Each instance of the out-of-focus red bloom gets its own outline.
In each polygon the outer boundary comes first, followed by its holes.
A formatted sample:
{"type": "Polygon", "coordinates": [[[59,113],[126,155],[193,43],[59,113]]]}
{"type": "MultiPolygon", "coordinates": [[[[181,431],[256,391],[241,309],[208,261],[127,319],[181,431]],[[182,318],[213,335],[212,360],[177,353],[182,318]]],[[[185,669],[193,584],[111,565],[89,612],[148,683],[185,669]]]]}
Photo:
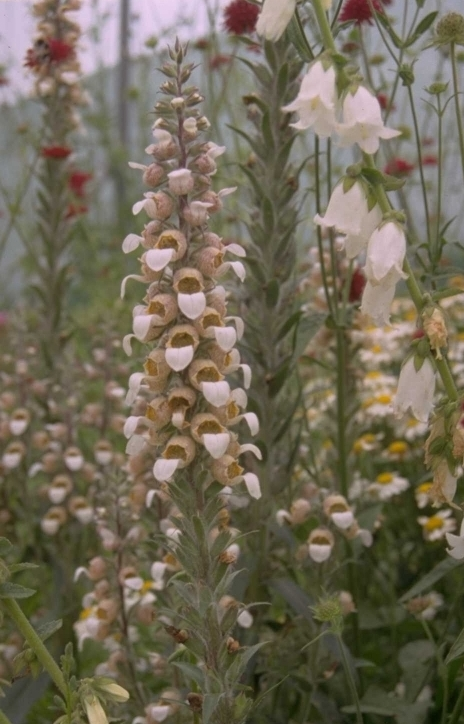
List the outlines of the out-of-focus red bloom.
{"type": "Polygon", "coordinates": [[[435,139],[432,137],[424,137],[421,142],[422,145],[425,146],[430,146],[435,144],[435,139]]]}
{"type": "Polygon", "coordinates": [[[354,21],[359,25],[365,22],[372,24],[373,22],[373,15],[372,8],[378,12],[383,12],[383,4],[390,4],[391,0],[383,1],[383,3],[379,0],[372,0],[372,7],[369,0],[346,0],[342,8],[338,18],[340,22],[354,21]]]}
{"type": "Polygon", "coordinates": [[[355,268],[352,275],[349,294],[349,301],[352,303],[360,301],[363,292],[366,284],[366,279],[361,269],[359,268],[355,268]]]}
{"type": "Polygon", "coordinates": [[[199,50],[204,50],[208,49],[210,45],[210,41],[206,38],[201,38],[197,40],[194,43],[193,47],[199,50]]]}
{"type": "Polygon", "coordinates": [[[51,38],[47,40],[48,45],[49,57],[50,62],[55,62],[57,63],[65,61],[72,57],[74,54],[74,50],[73,46],[58,39],[51,38]]]}
{"type": "Polygon", "coordinates": [[[241,35],[251,33],[255,30],[258,14],[259,16],[259,7],[248,2],[248,0],[233,0],[224,8],[224,29],[228,32],[235,35],[241,35]]]}
{"type": "Polygon", "coordinates": [[[414,169],[414,165],[410,163],[404,159],[400,158],[395,158],[388,162],[384,169],[384,173],[391,175],[401,176],[405,176],[410,174],[414,169]]]}
{"type": "MultiPolygon", "coordinates": [[[[377,99],[382,110],[386,110],[387,109],[389,104],[389,100],[388,96],[384,93],[383,94],[382,92],[377,94],[377,99]]],[[[395,111],[395,105],[393,104],[391,108],[395,111]]]]}
{"type": "Polygon", "coordinates": [[[85,194],[85,187],[86,183],[92,179],[92,174],[81,171],[73,171],[70,175],[68,181],[68,185],[74,195],[80,198],[84,198],[85,194]]]}
{"type": "Polygon", "coordinates": [[[413,339],[420,339],[425,336],[425,333],[423,329],[418,329],[413,333],[412,338],[413,339]]]}
{"type": "Polygon", "coordinates": [[[344,43],[342,47],[342,51],[345,53],[354,53],[358,51],[359,51],[360,47],[357,43],[352,41],[347,41],[349,42],[344,43]]]}
{"type": "Polygon", "coordinates": [[[211,70],[215,70],[224,65],[228,65],[231,61],[231,57],[226,55],[217,54],[210,58],[209,67],[211,70]]]}
{"type": "Polygon", "coordinates": [[[432,154],[427,154],[429,155],[424,155],[422,158],[422,165],[425,166],[436,166],[438,163],[438,159],[436,155],[432,154]]]}
{"type": "Polygon", "coordinates": [[[0,86],[5,86],[9,84],[9,80],[6,77],[6,76],[0,74],[0,86]]]}
{"type": "Polygon", "coordinates": [[[81,204],[69,204],[65,218],[69,219],[82,214],[87,213],[88,209],[87,205],[81,204]]]}
{"type": "Polygon", "coordinates": [[[43,157],[47,158],[58,159],[64,159],[68,157],[73,151],[69,147],[57,145],[52,145],[54,146],[43,147],[41,152],[43,157]]]}

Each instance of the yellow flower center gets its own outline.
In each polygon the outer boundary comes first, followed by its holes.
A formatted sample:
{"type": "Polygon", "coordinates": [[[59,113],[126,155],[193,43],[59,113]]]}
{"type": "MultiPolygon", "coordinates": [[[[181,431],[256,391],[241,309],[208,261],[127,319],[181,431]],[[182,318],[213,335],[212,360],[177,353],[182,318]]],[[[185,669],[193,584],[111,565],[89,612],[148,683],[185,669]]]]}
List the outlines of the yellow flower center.
{"type": "Polygon", "coordinates": [[[425,482],[417,487],[417,489],[416,489],[418,493],[426,493],[430,490],[432,486],[432,482],[425,482]]]}
{"type": "Polygon", "coordinates": [[[162,456],[166,459],[181,459],[185,461],[187,456],[184,448],[180,445],[172,444],[167,447],[162,456]]]}
{"type": "Polygon", "coordinates": [[[376,402],[380,403],[381,404],[386,404],[384,405],[391,403],[392,399],[391,395],[387,394],[383,394],[379,395],[375,398],[376,402]]]}
{"type": "Polygon", "coordinates": [[[199,385],[202,382],[217,382],[221,380],[221,376],[217,369],[211,366],[212,367],[205,367],[197,372],[196,379],[199,385]]]}
{"type": "Polygon", "coordinates": [[[146,593],[152,589],[153,582],[149,580],[146,581],[145,580],[141,588],[141,593],[144,594],[146,593]]]}
{"type": "Polygon", "coordinates": [[[202,286],[199,280],[194,277],[186,277],[178,282],[178,287],[179,293],[190,294],[197,293],[202,291],[202,286]]]}
{"type": "Polygon", "coordinates": [[[170,344],[172,348],[181,348],[194,345],[194,341],[193,337],[189,334],[185,332],[181,333],[174,334],[171,339],[170,344]]]}
{"type": "Polygon", "coordinates": [[[222,326],[221,318],[219,314],[211,312],[204,316],[202,321],[202,325],[205,330],[210,326],[222,326]]]}
{"type": "Polygon", "coordinates": [[[147,309],[147,314],[155,314],[159,316],[164,317],[166,313],[166,309],[164,305],[158,301],[151,301],[148,306],[147,309]]]}
{"type": "Polygon", "coordinates": [[[178,240],[172,235],[168,233],[163,233],[160,237],[156,246],[159,249],[173,249],[177,251],[179,247],[178,240]]]}
{"type": "Polygon", "coordinates": [[[425,525],[424,523],[424,528],[427,532],[431,532],[435,530],[441,529],[444,525],[444,519],[439,516],[433,516],[426,521],[425,525]]]}
{"type": "Polygon", "coordinates": [[[388,447],[388,451],[392,454],[398,454],[400,455],[406,453],[408,449],[408,446],[406,442],[402,441],[393,441],[388,447]]]}
{"type": "Polygon", "coordinates": [[[377,483],[378,483],[382,485],[386,485],[390,484],[393,480],[393,475],[390,473],[382,473],[378,475],[376,479],[377,483]]]}
{"type": "Polygon", "coordinates": [[[79,617],[80,620],[84,620],[90,616],[92,612],[92,607],[86,607],[80,612],[79,617]]]}
{"type": "Polygon", "coordinates": [[[210,420],[203,422],[199,425],[198,430],[198,435],[201,436],[205,434],[220,434],[222,431],[222,426],[217,422],[213,420],[210,420]]]}

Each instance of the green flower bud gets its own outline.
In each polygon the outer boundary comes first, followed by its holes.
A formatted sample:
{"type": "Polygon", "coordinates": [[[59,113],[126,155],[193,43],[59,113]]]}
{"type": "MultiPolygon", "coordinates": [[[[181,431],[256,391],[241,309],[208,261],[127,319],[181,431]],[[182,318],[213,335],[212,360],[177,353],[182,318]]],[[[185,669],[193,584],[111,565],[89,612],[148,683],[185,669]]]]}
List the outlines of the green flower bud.
{"type": "Polygon", "coordinates": [[[436,39],[439,44],[447,44],[449,43],[464,44],[464,16],[459,13],[453,12],[449,12],[441,18],[436,27],[436,39]]]}

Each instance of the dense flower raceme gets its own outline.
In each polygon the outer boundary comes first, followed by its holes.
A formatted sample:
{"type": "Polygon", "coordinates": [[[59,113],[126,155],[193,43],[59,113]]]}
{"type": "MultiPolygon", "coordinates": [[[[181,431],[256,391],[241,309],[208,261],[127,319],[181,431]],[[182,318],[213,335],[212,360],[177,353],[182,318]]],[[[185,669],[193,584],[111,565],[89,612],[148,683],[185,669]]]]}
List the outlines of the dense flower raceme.
{"type": "Polygon", "coordinates": [[[141,274],[129,276],[148,284],[144,304],[136,305],[133,312],[133,333],[125,337],[124,346],[129,354],[132,339],[155,344],[145,361],[144,372],[133,374],[129,382],[128,403],[133,403],[142,389],[150,396],[145,414],[129,416],[125,426],[129,454],[136,455],[147,449],[153,449],[156,459],[152,472],[159,483],[171,480],[177,471],[185,469],[188,474],[193,464],[205,463],[214,479],[227,486],[244,482],[253,498],[261,496],[257,476],[243,469],[239,456],[248,451],[260,456],[258,448],[250,444],[241,445],[233,429],[243,420],[253,435],[259,430],[255,413],[246,412],[247,396],[245,390],[250,384],[250,368],[242,363],[235,345],[243,332],[243,320],[227,315],[226,290],[216,280],[231,268],[242,281],[246,272],[241,261],[235,259],[246,254],[239,244],[224,245],[219,236],[207,230],[208,216],[222,207],[222,198],[234,189],[212,192],[210,185],[216,166],[215,159],[226,150],[212,143],[201,143],[199,136],[208,122],[190,107],[190,116],[185,118],[179,109],[180,124],[183,130],[180,140],[156,123],[153,130],[155,141],[146,151],[152,158],[150,165],[130,164],[142,171],[144,182],[158,190],[146,192],[144,199],[133,206],[135,215],[143,210],[151,219],[140,236],[131,233],[124,241],[123,248],[125,252],[143,246],[141,274]],[[244,386],[232,389],[228,376],[237,371],[242,373],[244,386]]]}

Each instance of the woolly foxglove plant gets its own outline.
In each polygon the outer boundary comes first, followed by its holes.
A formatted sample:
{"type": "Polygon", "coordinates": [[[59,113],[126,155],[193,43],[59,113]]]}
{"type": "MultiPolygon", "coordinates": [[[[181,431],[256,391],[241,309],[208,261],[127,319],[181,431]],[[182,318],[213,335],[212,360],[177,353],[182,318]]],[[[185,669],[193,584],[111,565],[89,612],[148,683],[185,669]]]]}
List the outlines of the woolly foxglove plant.
{"type": "Polygon", "coordinates": [[[243,281],[246,272],[240,259],[246,253],[239,244],[225,245],[218,235],[208,230],[208,218],[222,208],[222,198],[235,189],[212,190],[217,157],[226,150],[200,137],[209,124],[196,108],[202,100],[197,88],[188,84],[193,65],[184,63],[185,50],[178,41],[170,53],[171,61],[161,68],[167,79],[160,88],[165,97],[155,105],[154,142],[145,150],[152,157],[149,165],[129,164],[143,172],[143,180],[151,189],[133,206],[134,215],[143,210],[151,218],[140,235],[131,234],[123,241],[124,252],[143,247],[140,275],[130,275],[148,287],[143,303],[135,306],[133,313],[133,332],[125,337],[124,346],[128,353],[134,339],[149,346],[143,372],[134,373],[129,382],[128,403],[146,394],[146,414],[129,416],[125,428],[130,456],[153,455],[153,489],[148,495],[148,504],[159,489],[169,496],[178,511],[168,532],[167,546],[183,570],[172,584],[180,597],[179,609],[167,612],[172,623],[167,629],[176,643],[188,649],[197,661],[196,681],[200,689],[187,697],[193,712],[208,711],[209,721],[221,724],[244,721],[252,703],[242,694],[237,694],[237,681],[253,649],[242,652],[231,634],[240,612],[238,603],[225,608],[220,603],[229,588],[231,576],[230,566],[236,562],[240,549],[233,542],[233,532],[221,523],[219,515],[227,499],[221,493],[222,487],[244,485],[253,499],[261,496],[257,475],[243,469],[241,456],[248,451],[260,457],[259,448],[249,443],[241,444],[236,428],[244,421],[252,435],[258,431],[258,418],[246,410],[250,368],[241,362],[236,343],[243,333],[243,320],[227,315],[227,290],[217,282],[230,269],[243,281]],[[234,383],[236,373],[243,379],[243,388],[234,383]]]}

